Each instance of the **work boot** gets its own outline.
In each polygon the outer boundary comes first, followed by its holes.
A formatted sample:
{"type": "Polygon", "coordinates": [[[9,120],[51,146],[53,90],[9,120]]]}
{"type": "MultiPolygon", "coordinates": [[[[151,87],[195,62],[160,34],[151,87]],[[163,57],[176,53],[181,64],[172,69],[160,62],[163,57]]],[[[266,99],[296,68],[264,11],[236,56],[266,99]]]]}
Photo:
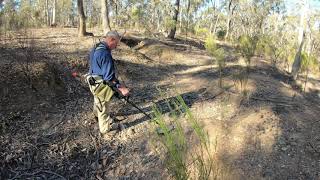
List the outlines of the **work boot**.
{"type": "Polygon", "coordinates": [[[116,122],[110,124],[110,131],[115,131],[116,130],[121,131],[125,129],[125,126],[124,125],[120,123],[114,123],[116,122]]]}

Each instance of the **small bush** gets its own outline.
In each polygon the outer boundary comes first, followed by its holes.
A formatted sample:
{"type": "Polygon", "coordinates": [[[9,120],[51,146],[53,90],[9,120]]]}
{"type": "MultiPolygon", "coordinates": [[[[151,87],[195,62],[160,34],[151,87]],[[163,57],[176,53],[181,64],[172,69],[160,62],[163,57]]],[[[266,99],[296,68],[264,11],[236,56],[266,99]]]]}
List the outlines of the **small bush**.
{"type": "Polygon", "coordinates": [[[308,55],[307,53],[303,52],[302,51],[301,58],[302,58],[301,65],[301,69],[299,69],[303,72],[306,72],[310,70],[313,71],[315,71],[316,70],[318,66],[318,62],[316,57],[312,55],[308,55]]]}
{"type": "Polygon", "coordinates": [[[214,163],[211,151],[208,135],[201,126],[197,119],[193,115],[181,96],[179,96],[166,103],[170,109],[172,116],[172,118],[176,128],[170,132],[166,124],[164,116],[160,109],[155,106],[153,108],[153,112],[155,121],[157,122],[159,127],[164,134],[157,136],[162,148],[166,153],[165,163],[166,167],[171,175],[176,179],[209,179],[214,177],[214,163]],[[187,140],[186,134],[182,124],[182,115],[183,113],[188,124],[191,128],[199,143],[198,147],[193,150],[188,149],[190,146],[187,140]]]}
{"type": "Polygon", "coordinates": [[[301,54],[301,66],[300,71],[303,73],[305,73],[305,79],[303,91],[305,92],[309,74],[311,72],[317,71],[319,65],[318,64],[317,58],[313,55],[308,55],[307,53],[303,52],[301,54]]]}
{"type": "Polygon", "coordinates": [[[239,91],[241,94],[246,95],[248,91],[247,89],[248,81],[248,74],[247,72],[242,70],[242,71],[236,73],[232,75],[234,84],[237,91],[239,91]]]}
{"type": "Polygon", "coordinates": [[[205,37],[209,34],[209,30],[206,28],[195,27],[195,30],[196,36],[205,37]]]}
{"type": "Polygon", "coordinates": [[[223,69],[225,66],[225,53],[223,48],[218,48],[213,37],[209,36],[206,40],[205,43],[205,47],[208,53],[214,58],[215,58],[217,65],[218,63],[219,73],[219,87],[222,88],[223,86],[222,82],[222,78],[223,74],[222,73],[223,69]]]}
{"type": "Polygon", "coordinates": [[[251,59],[255,54],[256,49],[258,41],[259,40],[257,36],[253,36],[253,37],[246,35],[241,35],[239,39],[239,45],[238,49],[242,55],[246,60],[247,71],[249,72],[249,70],[251,63],[251,59]]]}
{"type": "Polygon", "coordinates": [[[261,56],[270,56],[271,52],[271,50],[269,44],[271,43],[271,39],[269,37],[265,36],[261,38],[260,38],[257,44],[256,51],[257,54],[261,56]]]}
{"type": "Polygon", "coordinates": [[[217,33],[217,37],[219,40],[223,40],[224,39],[226,34],[226,30],[219,30],[217,33]]]}

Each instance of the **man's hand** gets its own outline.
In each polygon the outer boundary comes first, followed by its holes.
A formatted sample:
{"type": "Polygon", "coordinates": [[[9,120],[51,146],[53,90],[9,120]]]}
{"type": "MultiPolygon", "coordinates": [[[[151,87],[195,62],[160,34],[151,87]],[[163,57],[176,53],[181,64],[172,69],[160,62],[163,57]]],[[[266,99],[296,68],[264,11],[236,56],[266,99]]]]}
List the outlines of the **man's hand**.
{"type": "Polygon", "coordinates": [[[118,88],[118,89],[121,93],[123,96],[128,96],[129,94],[129,89],[126,87],[122,85],[121,84],[118,88]]]}

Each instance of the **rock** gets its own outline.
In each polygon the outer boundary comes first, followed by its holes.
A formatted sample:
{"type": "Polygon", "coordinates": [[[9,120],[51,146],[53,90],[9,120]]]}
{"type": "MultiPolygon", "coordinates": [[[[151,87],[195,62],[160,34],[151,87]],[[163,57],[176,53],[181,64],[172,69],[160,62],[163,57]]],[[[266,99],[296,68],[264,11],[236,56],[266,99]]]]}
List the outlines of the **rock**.
{"type": "Polygon", "coordinates": [[[280,137],[278,141],[280,145],[285,145],[286,143],[285,139],[282,137],[280,137]]]}
{"type": "Polygon", "coordinates": [[[286,151],[291,147],[289,146],[284,146],[286,147],[282,147],[281,149],[282,151],[286,151]]]}
{"type": "Polygon", "coordinates": [[[5,159],[6,162],[9,162],[13,157],[13,155],[12,154],[8,154],[5,159]]]}
{"type": "Polygon", "coordinates": [[[108,150],[107,152],[107,149],[103,149],[105,150],[102,150],[102,154],[107,154],[108,150]]]}

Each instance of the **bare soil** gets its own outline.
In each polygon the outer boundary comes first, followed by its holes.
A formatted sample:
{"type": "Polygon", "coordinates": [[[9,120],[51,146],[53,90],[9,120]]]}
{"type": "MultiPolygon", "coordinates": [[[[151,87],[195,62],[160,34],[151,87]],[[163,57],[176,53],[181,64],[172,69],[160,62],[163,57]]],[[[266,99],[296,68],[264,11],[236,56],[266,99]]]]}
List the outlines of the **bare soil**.
{"type": "MultiPolygon", "coordinates": [[[[305,93],[302,92],[302,80],[294,81],[286,71],[272,67],[267,59],[255,57],[250,71],[247,96],[242,95],[234,83],[234,74],[244,69],[240,56],[233,47],[222,45],[228,54],[226,67],[223,71],[224,90],[218,87],[219,71],[205,51],[201,41],[191,41],[146,38],[135,32],[129,32],[113,55],[116,60],[120,77],[132,91],[131,100],[149,114],[152,110],[152,103],[162,108],[165,114],[170,112],[165,105],[164,100],[181,95],[195,116],[207,131],[215,147],[213,151],[220,174],[220,179],[320,179],[320,119],[318,115],[320,111],[320,78],[316,76],[312,77],[305,93]],[[159,89],[166,93],[166,97],[160,96],[159,89]]],[[[156,125],[130,105],[114,99],[111,106],[113,118],[120,120],[126,126],[125,130],[112,132],[108,137],[100,137],[97,124],[92,114],[92,96],[83,78],[88,69],[88,53],[99,37],[91,37],[77,38],[76,29],[69,28],[63,29],[54,28],[50,29],[32,29],[28,33],[12,32],[1,37],[0,52],[0,174],[1,179],[168,179],[172,178],[166,169],[162,157],[158,154],[156,144],[153,140],[156,135],[154,129],[156,125]]]]}

